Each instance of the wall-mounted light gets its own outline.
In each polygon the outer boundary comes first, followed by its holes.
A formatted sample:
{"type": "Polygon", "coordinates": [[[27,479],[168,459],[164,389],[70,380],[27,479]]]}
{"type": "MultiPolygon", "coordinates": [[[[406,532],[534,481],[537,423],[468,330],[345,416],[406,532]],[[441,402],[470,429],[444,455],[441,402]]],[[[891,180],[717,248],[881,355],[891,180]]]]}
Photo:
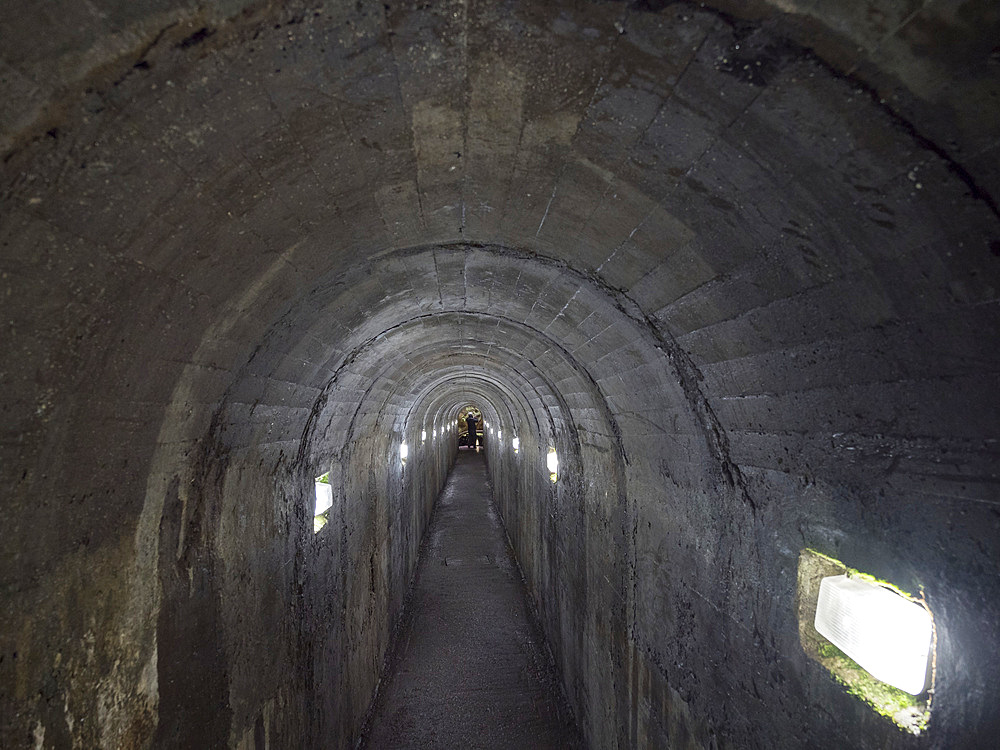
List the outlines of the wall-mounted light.
{"type": "Polygon", "coordinates": [[[421,435],[421,442],[426,442],[427,438],[427,434],[426,430],[422,430],[421,435]]]}
{"type": "Polygon", "coordinates": [[[405,466],[408,455],[408,447],[406,442],[402,442],[400,446],[399,453],[401,461],[405,466]]]}
{"type": "Polygon", "coordinates": [[[548,449],[547,460],[547,467],[550,474],[550,479],[553,483],[557,481],[558,477],[558,457],[555,448],[551,447],[548,449]]]}
{"type": "Polygon", "coordinates": [[[502,440],[502,429],[497,431],[497,438],[498,440],[502,440]]]}
{"type": "Polygon", "coordinates": [[[333,506],[332,486],[327,482],[315,481],[315,505],[314,516],[321,514],[333,506]]]}
{"type": "Polygon", "coordinates": [[[515,454],[519,453],[519,438],[515,436],[512,440],[512,447],[515,454]]]}
{"type": "Polygon", "coordinates": [[[925,689],[933,626],[931,615],[925,608],[882,586],[845,575],[825,577],[820,584],[814,628],[876,678],[913,695],[918,695],[925,689]]]}
{"type": "Polygon", "coordinates": [[[329,473],[327,473],[315,478],[315,488],[314,525],[313,527],[314,533],[318,533],[328,522],[329,518],[327,512],[332,507],[333,501],[332,487],[329,481],[329,473]]]}

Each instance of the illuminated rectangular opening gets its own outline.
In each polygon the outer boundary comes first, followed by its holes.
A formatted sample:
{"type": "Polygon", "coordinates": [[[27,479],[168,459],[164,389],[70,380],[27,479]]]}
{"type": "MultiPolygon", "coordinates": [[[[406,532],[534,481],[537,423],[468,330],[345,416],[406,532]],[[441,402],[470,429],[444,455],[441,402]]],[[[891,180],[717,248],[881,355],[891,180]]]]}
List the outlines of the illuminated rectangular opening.
{"type": "Polygon", "coordinates": [[[935,668],[935,636],[933,616],[924,602],[891,584],[847,566],[840,561],[810,549],[803,549],[798,558],[797,608],[800,642],[807,656],[824,667],[832,678],[843,686],[847,692],[865,702],[875,712],[889,719],[901,729],[917,735],[926,729],[930,720],[935,668]]]}
{"type": "Polygon", "coordinates": [[[320,476],[315,478],[314,484],[315,488],[314,523],[314,533],[318,533],[329,521],[330,510],[333,504],[333,498],[332,487],[329,481],[329,471],[320,476]]]}
{"type": "Polygon", "coordinates": [[[550,447],[547,456],[547,467],[550,475],[550,479],[554,484],[558,478],[558,468],[559,464],[557,454],[554,448],[550,447]]]}

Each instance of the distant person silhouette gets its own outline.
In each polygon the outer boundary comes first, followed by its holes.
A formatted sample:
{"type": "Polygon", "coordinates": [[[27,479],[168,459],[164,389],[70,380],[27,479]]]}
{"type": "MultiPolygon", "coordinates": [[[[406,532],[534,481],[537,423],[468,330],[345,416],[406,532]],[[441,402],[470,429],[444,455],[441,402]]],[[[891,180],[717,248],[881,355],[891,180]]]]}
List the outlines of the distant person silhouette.
{"type": "Polygon", "coordinates": [[[470,412],[467,416],[466,419],[468,431],[467,446],[471,448],[475,448],[478,453],[478,437],[477,430],[478,420],[475,414],[470,412]]]}

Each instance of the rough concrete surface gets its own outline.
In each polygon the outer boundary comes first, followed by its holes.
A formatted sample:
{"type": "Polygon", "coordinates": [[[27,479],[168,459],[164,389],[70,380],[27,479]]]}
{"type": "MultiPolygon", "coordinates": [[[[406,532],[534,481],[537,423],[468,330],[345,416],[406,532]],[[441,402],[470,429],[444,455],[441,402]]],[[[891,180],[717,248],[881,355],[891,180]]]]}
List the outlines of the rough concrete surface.
{"type": "Polygon", "coordinates": [[[593,748],[991,748],[1000,732],[1000,192],[1000,8],[985,0],[713,0],[433,0],[53,0],[10,3],[0,22],[0,746],[16,748],[353,748],[369,713],[433,510],[457,451],[457,416],[471,406],[482,411],[493,496],[582,738],[593,748]],[[936,625],[936,664],[927,730],[908,735],[857,699],[801,648],[797,618],[797,559],[807,547],[925,598],[936,625]],[[314,534],[314,478],[328,472],[334,500],[326,527],[314,534]],[[555,483],[545,465],[551,449],[560,463],[555,483]]]}
{"type": "Polygon", "coordinates": [[[533,621],[522,580],[494,508],[485,462],[479,453],[462,451],[440,497],[427,530],[427,541],[419,562],[414,585],[399,634],[400,644],[383,682],[369,729],[361,745],[372,750],[396,748],[583,748],[541,632],[533,621]]]}

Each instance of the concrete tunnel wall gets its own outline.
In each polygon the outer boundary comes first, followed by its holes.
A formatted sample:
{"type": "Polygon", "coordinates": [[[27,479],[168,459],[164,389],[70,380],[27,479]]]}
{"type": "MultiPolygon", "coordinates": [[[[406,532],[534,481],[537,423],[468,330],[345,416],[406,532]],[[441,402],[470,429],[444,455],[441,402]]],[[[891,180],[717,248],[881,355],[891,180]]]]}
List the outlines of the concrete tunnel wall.
{"type": "Polygon", "coordinates": [[[0,745],[15,747],[348,747],[357,739],[400,614],[424,530],[456,449],[455,418],[474,403],[505,440],[486,438],[491,485],[574,710],[592,747],[992,747],[1000,727],[997,447],[1000,70],[996,66],[997,10],[979,2],[529,3],[94,2],[24,6],[0,21],[2,410],[5,531],[0,542],[0,745]],[[797,555],[809,546],[927,597],[938,631],[931,723],[921,736],[906,735],[845,691],[799,645],[795,606],[797,555]],[[330,469],[336,495],[329,526],[312,534],[312,478],[330,469]],[[550,445],[560,454],[560,480],[550,483],[544,460],[550,445]]]}

